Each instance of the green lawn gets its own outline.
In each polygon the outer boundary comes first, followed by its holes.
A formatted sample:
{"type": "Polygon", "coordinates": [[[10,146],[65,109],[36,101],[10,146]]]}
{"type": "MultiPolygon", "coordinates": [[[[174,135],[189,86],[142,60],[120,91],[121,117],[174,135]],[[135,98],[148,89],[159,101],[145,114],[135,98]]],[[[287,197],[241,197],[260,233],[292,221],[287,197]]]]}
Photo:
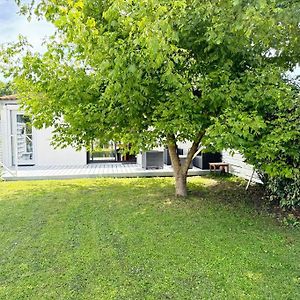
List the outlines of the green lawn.
{"type": "Polygon", "coordinates": [[[272,217],[254,210],[252,200],[241,184],[232,180],[205,178],[190,178],[189,183],[191,194],[187,200],[174,199],[173,179],[112,179],[0,183],[0,299],[174,299],[300,299],[300,230],[280,226],[272,217]]]}

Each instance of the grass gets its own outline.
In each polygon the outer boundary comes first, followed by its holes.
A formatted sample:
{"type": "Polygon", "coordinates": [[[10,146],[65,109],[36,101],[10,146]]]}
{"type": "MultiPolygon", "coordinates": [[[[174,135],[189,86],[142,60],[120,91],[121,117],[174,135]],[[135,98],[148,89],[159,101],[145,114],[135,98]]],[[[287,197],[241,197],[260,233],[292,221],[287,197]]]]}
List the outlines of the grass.
{"type": "Polygon", "coordinates": [[[228,299],[300,299],[300,230],[280,226],[274,218],[254,208],[253,197],[244,191],[244,185],[231,180],[207,178],[189,178],[189,185],[191,194],[187,200],[179,200],[173,197],[173,179],[110,179],[0,183],[0,299],[228,299]]]}

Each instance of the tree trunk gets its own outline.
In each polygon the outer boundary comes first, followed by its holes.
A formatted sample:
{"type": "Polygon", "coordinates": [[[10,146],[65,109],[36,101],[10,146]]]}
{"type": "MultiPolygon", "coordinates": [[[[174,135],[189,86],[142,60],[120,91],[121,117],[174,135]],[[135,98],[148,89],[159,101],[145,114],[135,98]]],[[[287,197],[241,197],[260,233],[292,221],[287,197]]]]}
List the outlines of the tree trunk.
{"type": "Polygon", "coordinates": [[[180,173],[175,175],[175,180],[176,194],[175,192],[176,197],[186,197],[187,195],[187,176],[186,174],[182,174],[180,173]]]}
{"type": "Polygon", "coordinates": [[[170,155],[175,178],[175,185],[176,191],[175,193],[176,197],[186,197],[187,195],[187,177],[189,166],[192,160],[194,155],[196,152],[201,140],[205,133],[206,132],[200,132],[194,141],[192,146],[188,153],[185,163],[182,166],[178,155],[177,152],[176,140],[174,135],[169,136],[168,139],[168,150],[170,155]]]}
{"type": "Polygon", "coordinates": [[[172,165],[174,171],[175,181],[175,187],[176,191],[175,193],[176,197],[186,197],[187,195],[187,172],[183,172],[184,166],[181,165],[179,157],[177,153],[177,148],[175,143],[169,143],[168,148],[168,150],[170,154],[172,165]]]}

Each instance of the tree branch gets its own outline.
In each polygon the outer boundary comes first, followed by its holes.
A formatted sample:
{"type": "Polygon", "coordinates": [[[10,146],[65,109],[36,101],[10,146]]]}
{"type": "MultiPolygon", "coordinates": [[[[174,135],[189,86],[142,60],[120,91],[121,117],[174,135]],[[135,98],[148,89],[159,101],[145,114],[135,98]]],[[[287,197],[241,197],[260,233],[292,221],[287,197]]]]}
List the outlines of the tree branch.
{"type": "Polygon", "coordinates": [[[167,141],[168,149],[171,159],[172,165],[176,174],[177,173],[181,170],[181,165],[179,157],[177,153],[177,148],[176,139],[174,134],[172,134],[167,136],[167,141]]]}
{"type": "Polygon", "coordinates": [[[193,143],[192,146],[189,151],[187,157],[185,164],[182,167],[182,172],[185,174],[187,174],[189,166],[191,162],[194,157],[194,155],[197,151],[200,143],[206,132],[207,131],[203,131],[199,133],[193,143]]]}

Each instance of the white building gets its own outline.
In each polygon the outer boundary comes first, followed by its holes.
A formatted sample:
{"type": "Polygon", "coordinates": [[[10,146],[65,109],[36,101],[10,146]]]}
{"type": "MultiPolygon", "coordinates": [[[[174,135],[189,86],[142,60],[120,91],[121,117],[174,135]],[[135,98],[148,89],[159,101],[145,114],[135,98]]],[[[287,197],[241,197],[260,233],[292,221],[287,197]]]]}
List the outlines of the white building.
{"type": "Polygon", "coordinates": [[[24,112],[19,110],[19,106],[15,97],[13,96],[7,96],[3,97],[0,97],[0,159],[6,167],[12,167],[16,165],[25,166],[68,165],[85,165],[87,162],[87,153],[85,149],[78,151],[70,147],[63,149],[55,149],[51,144],[51,129],[47,128],[39,130],[31,126],[29,119],[24,114],[24,112]]]}
{"type": "MultiPolygon", "coordinates": [[[[141,159],[141,155],[137,155],[137,160],[133,157],[122,157],[118,154],[116,144],[112,143],[95,147],[93,154],[89,154],[85,148],[79,151],[71,147],[61,149],[55,149],[51,144],[52,131],[51,128],[45,128],[40,130],[33,127],[28,117],[20,110],[15,96],[5,96],[0,98],[0,160],[6,168],[10,169],[19,166],[35,166],[39,167],[54,166],[85,166],[90,163],[97,162],[115,162],[133,159],[133,161],[137,161],[138,165],[142,164],[141,159]]],[[[226,151],[222,151],[222,158],[223,162],[229,163],[229,172],[240,177],[248,179],[252,175],[253,167],[245,163],[243,156],[236,152],[232,155],[226,151]]],[[[184,150],[182,154],[186,155],[191,144],[188,142],[177,145],[184,150]]],[[[256,173],[253,181],[260,181],[256,173]]],[[[156,150],[163,150],[162,147],[156,150]]]]}

